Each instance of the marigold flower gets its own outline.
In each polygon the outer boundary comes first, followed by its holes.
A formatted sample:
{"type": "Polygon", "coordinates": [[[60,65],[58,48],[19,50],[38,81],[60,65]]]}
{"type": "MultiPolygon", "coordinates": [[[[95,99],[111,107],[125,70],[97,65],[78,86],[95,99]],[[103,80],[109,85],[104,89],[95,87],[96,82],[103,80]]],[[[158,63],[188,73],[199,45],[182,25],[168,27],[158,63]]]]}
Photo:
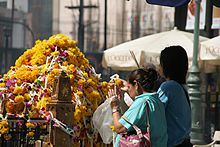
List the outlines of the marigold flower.
{"type": "Polygon", "coordinates": [[[80,79],[79,78],[78,83],[79,86],[83,86],[85,83],[86,82],[85,79],[80,79]]]}
{"type": "Polygon", "coordinates": [[[30,99],[30,95],[27,93],[24,94],[24,99],[27,101],[31,100],[30,99]]]}
{"type": "Polygon", "coordinates": [[[123,81],[120,79],[115,79],[115,82],[116,86],[121,87],[123,86],[123,81]]]}
{"type": "Polygon", "coordinates": [[[46,129],[47,127],[47,125],[41,125],[40,128],[42,129],[46,129]]]}
{"type": "Polygon", "coordinates": [[[18,86],[14,88],[13,94],[20,95],[18,94],[22,94],[23,90],[21,87],[18,86]]]}
{"type": "Polygon", "coordinates": [[[5,86],[5,83],[0,83],[0,88],[5,88],[6,84],[5,86]]]}
{"type": "Polygon", "coordinates": [[[91,78],[87,80],[87,83],[93,87],[97,86],[96,85],[96,84],[91,78]]]}
{"type": "Polygon", "coordinates": [[[14,106],[12,102],[8,101],[7,101],[5,106],[7,114],[8,113],[14,113],[14,106]]]}
{"type": "Polygon", "coordinates": [[[28,132],[27,135],[27,137],[33,137],[35,133],[33,132],[28,132]]]}
{"type": "Polygon", "coordinates": [[[79,91],[77,91],[76,94],[80,97],[84,96],[83,95],[83,92],[79,91]]]}
{"type": "Polygon", "coordinates": [[[27,122],[26,125],[27,128],[35,128],[36,127],[33,123],[29,122],[27,122]]]}
{"type": "Polygon", "coordinates": [[[102,87],[107,87],[108,85],[109,84],[105,81],[101,83],[102,87]]]}
{"type": "Polygon", "coordinates": [[[19,95],[15,97],[14,101],[17,103],[23,102],[24,101],[24,97],[21,95],[19,95]]]}
{"type": "Polygon", "coordinates": [[[65,60],[62,64],[62,66],[67,66],[68,64],[67,60],[66,62],[65,60]]]}
{"type": "Polygon", "coordinates": [[[2,126],[7,127],[8,125],[8,121],[6,120],[2,120],[0,123],[2,126]]]}
{"type": "Polygon", "coordinates": [[[4,127],[0,129],[0,134],[5,134],[9,132],[9,128],[4,128],[4,127]]]}
{"type": "Polygon", "coordinates": [[[57,63],[55,63],[53,67],[54,68],[59,68],[59,64],[57,63]]]}
{"type": "Polygon", "coordinates": [[[108,126],[110,127],[112,131],[115,131],[115,127],[112,125],[108,126]]]}

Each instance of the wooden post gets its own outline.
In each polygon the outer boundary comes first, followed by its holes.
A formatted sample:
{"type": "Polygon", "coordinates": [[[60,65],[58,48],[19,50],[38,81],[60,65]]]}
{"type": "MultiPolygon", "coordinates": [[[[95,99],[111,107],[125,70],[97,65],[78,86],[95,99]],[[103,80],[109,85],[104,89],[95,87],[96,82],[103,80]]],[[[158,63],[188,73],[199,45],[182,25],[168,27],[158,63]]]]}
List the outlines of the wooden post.
{"type": "MultiPolygon", "coordinates": [[[[56,77],[54,84],[52,95],[52,99],[47,106],[47,111],[51,111],[54,117],[70,127],[73,125],[73,114],[74,108],[71,99],[71,91],[70,80],[68,76],[64,73],[63,72],[58,76],[60,77],[56,77]]],[[[71,147],[72,145],[72,137],[68,134],[63,131],[59,128],[51,126],[51,130],[49,133],[50,138],[50,142],[56,147],[71,147]]]]}

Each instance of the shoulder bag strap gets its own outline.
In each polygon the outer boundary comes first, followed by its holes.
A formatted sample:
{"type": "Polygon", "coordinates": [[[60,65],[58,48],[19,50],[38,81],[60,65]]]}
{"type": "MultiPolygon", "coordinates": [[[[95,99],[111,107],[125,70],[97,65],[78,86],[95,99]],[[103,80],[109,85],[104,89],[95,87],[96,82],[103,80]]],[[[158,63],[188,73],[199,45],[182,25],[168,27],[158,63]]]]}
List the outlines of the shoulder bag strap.
{"type": "Polygon", "coordinates": [[[150,132],[150,113],[149,110],[150,112],[148,100],[146,100],[146,107],[147,121],[147,132],[150,132]]]}
{"type": "Polygon", "coordinates": [[[179,83],[175,81],[177,83],[183,88],[185,95],[187,99],[187,101],[189,105],[189,106],[191,110],[191,106],[189,97],[188,93],[182,84],[179,83]]]}
{"type": "MultiPolygon", "coordinates": [[[[122,118],[134,128],[136,132],[140,139],[141,138],[143,137],[143,135],[140,129],[135,125],[131,123],[128,119],[128,118],[123,115],[122,118]]],[[[146,105],[147,117],[147,132],[151,131],[150,130],[150,125],[149,120],[150,122],[149,117],[149,106],[148,101],[146,101],[146,105]]]]}
{"type": "Polygon", "coordinates": [[[182,84],[180,84],[183,89],[187,99],[187,101],[191,109],[191,107],[190,101],[188,93],[182,84]]]}
{"type": "Polygon", "coordinates": [[[139,138],[142,138],[143,136],[142,131],[135,125],[131,123],[130,122],[127,118],[127,116],[126,118],[123,114],[122,118],[134,128],[139,138]]]}

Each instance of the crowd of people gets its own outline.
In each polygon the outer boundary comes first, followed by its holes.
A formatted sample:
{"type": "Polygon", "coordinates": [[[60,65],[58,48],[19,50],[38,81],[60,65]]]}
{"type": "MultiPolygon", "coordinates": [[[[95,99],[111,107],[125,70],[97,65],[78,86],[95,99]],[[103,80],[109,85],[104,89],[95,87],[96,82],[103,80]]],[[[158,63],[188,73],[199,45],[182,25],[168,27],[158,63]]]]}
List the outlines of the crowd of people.
{"type": "Polygon", "coordinates": [[[184,48],[180,46],[170,46],[162,50],[160,56],[160,64],[158,69],[155,65],[147,64],[142,68],[131,71],[127,78],[122,91],[119,94],[116,87],[109,90],[108,97],[112,99],[111,103],[113,123],[117,134],[113,144],[116,147],[120,146],[120,140],[124,134],[128,135],[138,134],[135,130],[134,126],[140,129],[143,134],[149,130],[150,136],[151,147],[193,147],[190,141],[191,121],[191,108],[186,86],[186,79],[188,68],[188,59],[187,54],[184,48]],[[120,99],[118,98],[126,93],[133,99],[133,103],[129,106],[125,112],[122,112],[120,106],[120,99]],[[149,129],[147,128],[149,123],[149,129]]]}

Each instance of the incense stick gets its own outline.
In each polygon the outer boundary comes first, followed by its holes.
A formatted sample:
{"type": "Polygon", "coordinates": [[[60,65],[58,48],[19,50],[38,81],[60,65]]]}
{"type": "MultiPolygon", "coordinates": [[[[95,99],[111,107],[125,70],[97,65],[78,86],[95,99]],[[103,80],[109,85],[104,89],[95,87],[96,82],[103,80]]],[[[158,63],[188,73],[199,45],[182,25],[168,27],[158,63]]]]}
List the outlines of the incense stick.
{"type": "Polygon", "coordinates": [[[139,65],[135,56],[134,52],[130,50],[130,53],[138,68],[140,68],[140,65],[139,65]]]}

